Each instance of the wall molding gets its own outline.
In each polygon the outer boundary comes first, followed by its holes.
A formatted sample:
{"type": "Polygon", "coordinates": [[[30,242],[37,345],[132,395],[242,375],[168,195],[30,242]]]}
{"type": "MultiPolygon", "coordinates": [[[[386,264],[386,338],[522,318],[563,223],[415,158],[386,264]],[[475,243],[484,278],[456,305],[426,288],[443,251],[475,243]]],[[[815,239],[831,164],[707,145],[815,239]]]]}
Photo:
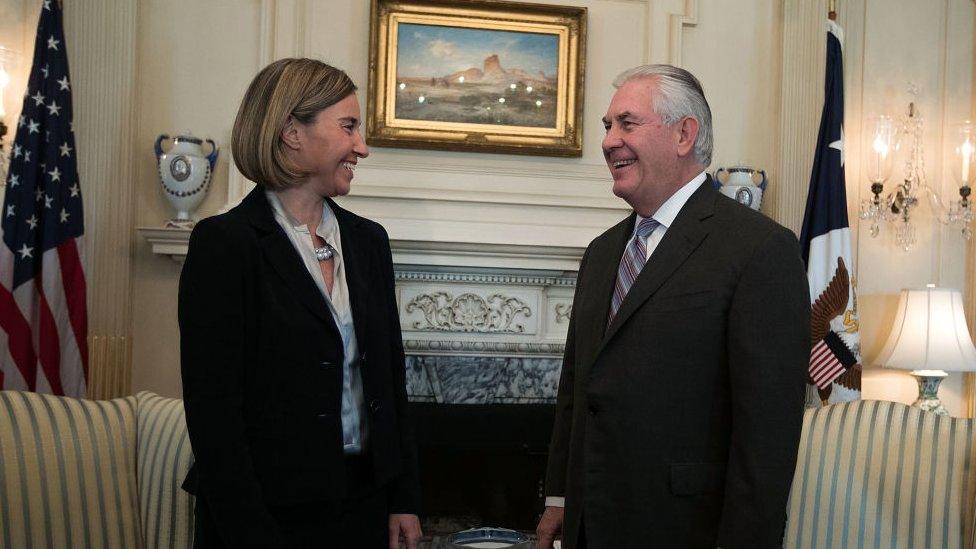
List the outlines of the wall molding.
{"type": "MultiPolygon", "coordinates": [[[[391,246],[395,265],[418,266],[474,266],[489,268],[561,272],[577,270],[584,249],[580,247],[483,244],[479,243],[432,241],[413,241],[392,239],[391,246]]],[[[437,273],[408,270],[397,275],[399,280],[407,281],[487,283],[504,285],[531,284],[562,286],[575,286],[575,279],[568,280],[554,276],[533,277],[522,275],[437,273]]],[[[154,254],[167,256],[181,264],[185,259],[191,231],[186,229],[147,227],[138,227],[138,231],[146,241],[150,243],[154,254]]]]}
{"type": "Polygon", "coordinates": [[[565,344],[559,343],[514,342],[490,341],[471,341],[444,339],[437,340],[427,339],[404,339],[404,347],[406,354],[413,355],[508,356],[512,357],[529,356],[562,357],[565,350],[565,344]]]}
{"type": "Polygon", "coordinates": [[[450,202],[468,204],[488,204],[522,206],[551,206],[592,210],[606,210],[624,215],[630,209],[623,201],[605,194],[609,184],[601,186],[602,196],[587,196],[591,193],[575,193],[569,190],[564,194],[547,194],[539,192],[527,193],[471,190],[464,190],[460,184],[456,189],[444,188],[408,188],[397,186],[359,183],[351,196],[363,198],[378,198],[398,200],[417,200],[439,202],[450,202]]]}
{"type": "Polygon", "coordinates": [[[130,395],[131,389],[132,338],[127,336],[107,335],[93,335],[88,337],[90,362],[87,397],[91,399],[103,400],[130,395]]]}
{"type": "MultiPolygon", "coordinates": [[[[436,163],[382,158],[371,158],[358,167],[352,197],[385,198],[401,200],[450,201],[462,203],[558,206],[624,212],[630,209],[624,202],[607,192],[612,182],[605,164],[593,164],[569,166],[555,164],[538,167],[515,166],[515,160],[498,166],[482,162],[440,162],[436,163]],[[510,190],[486,189],[474,180],[441,179],[431,180],[431,174],[450,176],[483,178],[497,181],[504,178],[509,183],[504,187],[510,190]],[[532,191],[516,191],[520,188],[528,188],[532,191]],[[396,186],[383,181],[397,181],[396,186]],[[532,189],[542,183],[544,188],[532,189]]],[[[224,212],[237,205],[256,185],[242,175],[231,157],[228,161],[228,188],[226,201],[220,212],[224,212]]]]}
{"type": "MultiPolygon", "coordinates": [[[[435,163],[390,158],[386,159],[369,160],[369,164],[359,167],[357,171],[367,173],[374,171],[395,169],[408,172],[462,174],[467,175],[510,175],[511,165],[500,166],[473,162],[465,163],[442,161],[435,163]]],[[[563,164],[547,165],[539,167],[519,165],[519,176],[533,178],[584,181],[601,180],[601,182],[610,182],[611,178],[604,163],[597,164],[578,164],[567,166],[563,164]]]]}
{"type": "Polygon", "coordinates": [[[393,239],[391,245],[395,265],[453,266],[463,267],[472,266],[491,268],[524,269],[560,271],[576,271],[584,251],[584,247],[502,244],[435,241],[422,241],[393,239]]]}
{"type": "Polygon", "coordinates": [[[183,263],[187,252],[189,239],[191,231],[186,229],[170,228],[144,227],[136,228],[144,239],[150,243],[154,254],[168,256],[179,263],[183,263]]]}
{"type": "Polygon", "coordinates": [[[259,26],[258,62],[259,66],[255,72],[270,63],[273,59],[273,46],[276,33],[275,23],[276,5],[276,0],[261,0],[259,26]]]}
{"type": "Polygon", "coordinates": [[[86,267],[89,338],[89,378],[91,394],[99,398],[109,398],[126,394],[131,367],[131,279],[135,194],[132,182],[138,156],[134,145],[137,6],[135,0],[93,0],[82,5],[69,2],[65,5],[65,29],[71,68],[76,134],[80,183],[83,189],[86,219],[84,263],[86,267]]]}
{"type": "MultiPolygon", "coordinates": [[[[306,0],[262,0],[262,35],[261,40],[274,45],[270,58],[262,56],[266,62],[289,55],[306,56],[312,49],[311,38],[307,32],[314,18],[314,10],[312,4],[306,0]],[[288,27],[281,29],[278,25],[278,21],[289,21],[288,27]]],[[[667,48],[662,57],[670,63],[680,67],[684,28],[698,25],[699,0],[672,0],[666,3],[649,0],[611,0],[617,2],[641,4],[646,5],[645,18],[645,28],[649,37],[661,30],[666,30],[667,48]],[[656,4],[665,4],[661,11],[662,20],[656,21],[655,8],[656,4]]],[[[645,56],[645,62],[653,62],[656,52],[649,40],[645,56]]]]}
{"type": "Polygon", "coordinates": [[[402,282],[455,283],[500,285],[522,285],[557,286],[575,288],[577,278],[569,276],[541,275],[511,273],[462,272],[419,270],[396,270],[395,275],[395,281],[402,282]]]}
{"type": "Polygon", "coordinates": [[[763,203],[769,203],[769,216],[799,234],[802,223],[823,104],[826,45],[826,28],[827,0],[785,0],[783,17],[782,66],[780,116],[780,143],[779,184],[771,186],[763,203]]]}
{"type": "Polygon", "coordinates": [[[682,61],[683,37],[685,27],[692,27],[698,24],[699,0],[683,0],[683,9],[678,13],[673,13],[669,14],[669,63],[676,66],[682,66],[682,61]]]}

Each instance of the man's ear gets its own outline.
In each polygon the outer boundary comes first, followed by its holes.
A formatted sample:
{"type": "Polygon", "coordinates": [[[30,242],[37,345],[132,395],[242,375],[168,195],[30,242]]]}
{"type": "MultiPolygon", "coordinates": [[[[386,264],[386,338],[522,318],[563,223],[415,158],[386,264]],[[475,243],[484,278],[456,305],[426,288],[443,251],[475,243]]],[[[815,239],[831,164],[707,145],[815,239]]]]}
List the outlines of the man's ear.
{"type": "Polygon", "coordinates": [[[298,150],[301,146],[301,133],[297,123],[290,114],[281,132],[281,138],[286,147],[293,150],[298,150]]]}
{"type": "Polygon", "coordinates": [[[691,117],[685,117],[679,122],[677,130],[678,137],[677,150],[679,156],[685,156],[693,152],[695,142],[700,128],[697,120],[691,117]]]}

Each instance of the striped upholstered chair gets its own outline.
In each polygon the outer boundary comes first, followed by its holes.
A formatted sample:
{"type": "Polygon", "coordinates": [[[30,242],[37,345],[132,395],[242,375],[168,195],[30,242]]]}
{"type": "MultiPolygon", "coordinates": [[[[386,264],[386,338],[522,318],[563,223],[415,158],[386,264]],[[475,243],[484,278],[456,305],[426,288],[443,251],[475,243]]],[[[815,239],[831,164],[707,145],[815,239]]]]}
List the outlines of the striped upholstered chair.
{"type": "Polygon", "coordinates": [[[138,548],[189,548],[192,540],[192,499],[178,487],[192,460],[181,401],[146,393],[104,402],[11,391],[0,391],[0,547],[19,548],[49,547],[138,548]]]}
{"type": "Polygon", "coordinates": [[[976,548],[976,419],[955,419],[942,417],[897,403],[876,401],[859,401],[828,406],[805,412],[797,465],[788,506],[788,520],[784,545],[789,548],[976,548]]]}

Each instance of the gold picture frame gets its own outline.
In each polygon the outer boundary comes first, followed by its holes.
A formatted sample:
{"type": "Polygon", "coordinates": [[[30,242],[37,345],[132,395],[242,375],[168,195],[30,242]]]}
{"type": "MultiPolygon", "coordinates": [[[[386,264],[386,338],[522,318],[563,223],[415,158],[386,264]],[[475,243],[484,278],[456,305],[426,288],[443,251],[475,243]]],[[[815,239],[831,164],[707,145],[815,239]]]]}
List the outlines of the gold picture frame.
{"type": "Polygon", "coordinates": [[[375,146],[570,157],[582,155],[582,125],[586,8],[485,0],[372,0],[366,142],[375,146]]]}

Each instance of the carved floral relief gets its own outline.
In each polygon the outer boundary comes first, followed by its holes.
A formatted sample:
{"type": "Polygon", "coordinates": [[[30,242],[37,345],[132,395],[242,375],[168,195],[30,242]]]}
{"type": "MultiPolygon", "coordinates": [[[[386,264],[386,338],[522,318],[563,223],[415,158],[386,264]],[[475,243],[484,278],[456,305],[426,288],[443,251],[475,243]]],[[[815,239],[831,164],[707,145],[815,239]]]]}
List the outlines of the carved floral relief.
{"type": "Polygon", "coordinates": [[[413,322],[413,328],[418,330],[471,332],[480,333],[525,333],[525,327],[517,320],[531,317],[532,311],[528,304],[519,298],[496,293],[485,298],[473,293],[463,293],[455,297],[450,293],[441,291],[418,295],[409,301],[405,307],[407,313],[422,312],[423,320],[413,322]]]}

